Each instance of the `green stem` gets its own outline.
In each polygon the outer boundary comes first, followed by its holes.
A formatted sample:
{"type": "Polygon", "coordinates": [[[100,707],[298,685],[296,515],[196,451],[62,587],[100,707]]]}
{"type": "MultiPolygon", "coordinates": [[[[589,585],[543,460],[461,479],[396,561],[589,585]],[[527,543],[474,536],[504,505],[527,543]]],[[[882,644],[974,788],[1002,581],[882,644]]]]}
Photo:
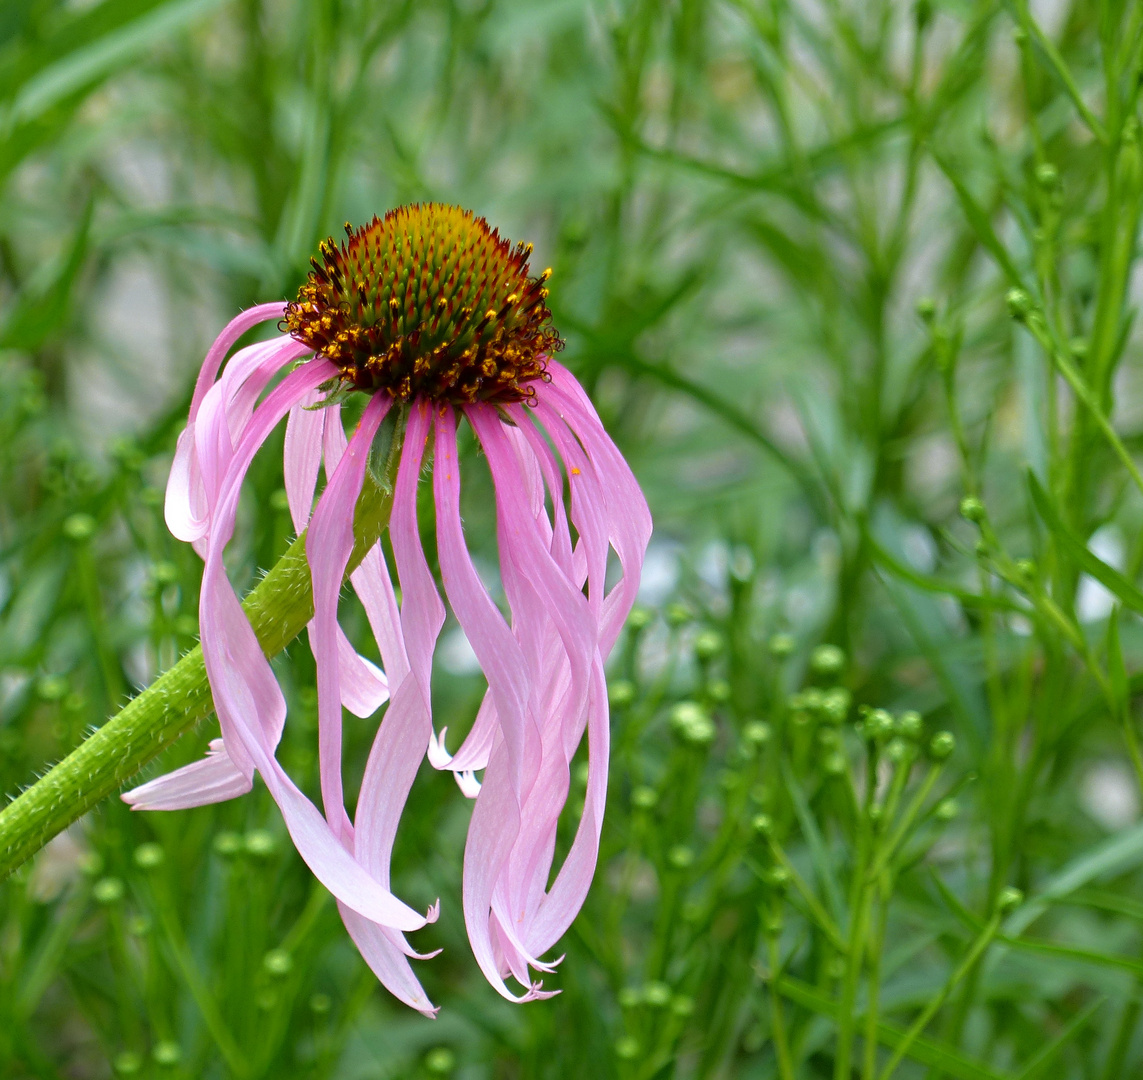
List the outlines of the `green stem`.
{"type": "Polygon", "coordinates": [[[906,1055],[913,1043],[924,1030],[956,986],[974,966],[1000,928],[1001,915],[998,911],[987,923],[960,964],[950,976],[941,990],[926,1006],[908,1030],[881,1074],[879,1080],[888,1080],[906,1055]]]}
{"type": "Polygon", "coordinates": [[[833,1080],[850,1080],[853,1045],[856,1032],[856,1001],[866,947],[873,884],[867,877],[874,844],[871,810],[876,797],[878,755],[875,747],[870,745],[868,751],[864,805],[858,817],[857,848],[850,887],[848,939],[846,950],[846,966],[838,1018],[838,1038],[833,1080]]]}
{"type": "Polygon", "coordinates": [[[779,943],[777,934],[766,931],[771,980],[769,990],[771,1027],[780,1080],[794,1080],[794,1070],[789,1045],[781,999],[777,986],[782,968],[779,943]]]}
{"type": "MultiPolygon", "coordinates": [[[[213,711],[213,703],[200,646],[196,646],[65,758],[0,812],[0,880],[11,872],[95,804],[112,793],[161,752],[213,711]]],[[[313,613],[312,583],[302,534],[245,599],[243,607],[267,658],[283,650],[310,620],[313,613]]],[[[367,477],[354,522],[355,544],[347,570],[355,569],[386,527],[391,507],[391,487],[387,492],[367,477]]]]}

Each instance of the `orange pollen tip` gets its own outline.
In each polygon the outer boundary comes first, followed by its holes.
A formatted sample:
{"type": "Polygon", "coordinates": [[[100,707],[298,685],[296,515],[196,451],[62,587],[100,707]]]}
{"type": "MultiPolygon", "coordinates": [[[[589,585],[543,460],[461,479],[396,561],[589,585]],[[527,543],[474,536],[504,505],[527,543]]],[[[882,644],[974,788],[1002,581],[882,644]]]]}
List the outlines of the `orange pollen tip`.
{"type": "Polygon", "coordinates": [[[472,212],[437,202],[397,208],[357,229],[345,223],[347,239],[339,244],[331,237],[322,243],[296,299],[287,305],[284,324],[292,336],[336,364],[343,386],[368,392],[385,390],[398,400],[425,399],[456,405],[484,401],[500,404],[533,400],[536,382],[545,378],[547,356],[563,348],[546,305],[549,268],[536,279],[529,276],[530,243],[514,245],[472,212]]]}

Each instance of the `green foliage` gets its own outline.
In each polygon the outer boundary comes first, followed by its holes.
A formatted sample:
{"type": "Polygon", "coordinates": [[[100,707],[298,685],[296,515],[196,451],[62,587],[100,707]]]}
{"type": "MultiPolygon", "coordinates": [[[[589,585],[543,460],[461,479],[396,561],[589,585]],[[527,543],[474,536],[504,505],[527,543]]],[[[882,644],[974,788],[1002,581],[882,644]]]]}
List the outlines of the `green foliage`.
{"type": "MultiPolygon", "coordinates": [[[[385,997],[292,848],[263,789],[232,804],[175,814],[134,814],[110,800],[0,887],[0,1075],[22,1077],[486,1077],[1087,1078],[1134,1076],[1143,1061],[1143,826],[1139,822],[1143,497],[1136,247],[1143,188],[1139,143],[1143,4],[1095,2],[706,0],[33,0],[0,8],[0,781],[13,795],[195,642],[199,560],[164,530],[161,488],[198,359],[238,307],[292,294],[319,239],[402,202],[433,198],[471,206],[553,268],[551,304],[573,366],[644,484],[657,520],[643,606],[633,613],[610,670],[614,764],[600,870],[546,1002],[511,1008],[481,980],[464,942],[458,883],[469,807],[448,777],[422,770],[397,843],[394,889],[416,907],[442,898],[442,918],[414,943],[444,953],[418,968],[442,1016],[432,1024],[385,997]]],[[[268,449],[253,468],[230,563],[236,585],[248,588],[290,541],[279,459],[268,449]]],[[[282,762],[307,790],[316,790],[314,663],[301,640],[276,665],[290,705],[282,762]]],[[[473,716],[481,693],[449,624],[434,686],[453,741],[473,716]]],[[[494,565],[487,479],[469,446],[464,515],[473,552],[494,565]]],[[[167,753],[163,768],[195,759],[213,733],[209,723],[167,753]]],[[[346,766],[361,771],[369,732],[347,725],[346,766]]],[[[364,614],[345,602],[353,638],[367,642],[364,614]]],[[[568,831],[583,794],[574,772],[568,831]]]]}

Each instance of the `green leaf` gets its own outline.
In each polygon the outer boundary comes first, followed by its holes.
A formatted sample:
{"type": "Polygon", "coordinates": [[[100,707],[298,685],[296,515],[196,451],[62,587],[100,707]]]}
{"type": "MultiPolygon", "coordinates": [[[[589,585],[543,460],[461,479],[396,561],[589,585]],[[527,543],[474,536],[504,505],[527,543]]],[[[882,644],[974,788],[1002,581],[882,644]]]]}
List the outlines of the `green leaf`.
{"type": "Polygon", "coordinates": [[[951,184],[965,216],[979,243],[991,254],[1013,286],[1024,287],[1023,278],[1005,247],[998,237],[987,214],[967,188],[960,176],[960,171],[942,154],[930,148],[933,159],[951,184]]]}
{"type": "Polygon", "coordinates": [[[1042,914],[1052,902],[1066,896],[1100,877],[1126,872],[1143,864],[1143,823],[1139,823],[1111,837],[1080,855],[1070,862],[1038,890],[1036,894],[1009,916],[1002,928],[1007,936],[1018,936],[1042,914]]]}
{"type": "Polygon", "coordinates": [[[1109,678],[1117,715],[1121,718],[1125,716],[1125,710],[1129,697],[1129,682],[1122,650],[1119,631],[1119,609],[1117,606],[1111,613],[1108,620],[1107,637],[1107,651],[1109,678]]]}
{"type": "Polygon", "coordinates": [[[784,758],[781,764],[783,781],[789,794],[813,863],[816,876],[825,895],[830,913],[837,922],[841,923],[843,907],[840,888],[834,873],[835,860],[831,857],[803,790],[789,763],[784,758]]]}
{"type": "Polygon", "coordinates": [[[21,86],[3,117],[5,128],[29,123],[76,92],[124,67],[141,56],[145,56],[164,40],[186,29],[194,20],[220,5],[221,0],[174,0],[75,50],[38,72],[21,86]]]}
{"type": "Polygon", "coordinates": [[[1067,526],[1053,505],[1049,496],[1033,473],[1029,471],[1027,475],[1029,488],[1035,507],[1054,538],[1079,568],[1101,583],[1128,607],[1134,611],[1143,614],[1143,593],[1120,572],[1093,554],[1088,548],[1067,526]]]}
{"type": "Polygon", "coordinates": [[[0,348],[34,350],[53,334],[66,331],[73,286],[87,254],[91,227],[93,203],[89,200],[74,237],[59,266],[53,271],[50,267],[47,284],[34,279],[27,284],[17,297],[0,330],[0,348]]]}
{"type": "Polygon", "coordinates": [[[1032,1080],[1042,1074],[1044,1069],[1077,1037],[1106,1002],[1106,997],[1100,996],[1071,1020],[1056,1038],[1052,1040],[1039,1051],[1016,1076],[1015,1080],[1032,1080]]]}
{"type": "MultiPolygon", "coordinates": [[[[986,1065],[967,1057],[951,1046],[930,1038],[916,1037],[912,1041],[906,1056],[924,1065],[939,1069],[955,1080],[1005,1080],[1004,1074],[995,1071],[986,1065]]],[[[787,999],[813,1012],[831,1019],[837,1019],[838,1007],[836,1003],[801,981],[786,975],[776,981],[775,988],[787,999]]],[[[905,1040],[905,1030],[880,1020],[877,1025],[878,1042],[894,1050],[905,1040]]]]}

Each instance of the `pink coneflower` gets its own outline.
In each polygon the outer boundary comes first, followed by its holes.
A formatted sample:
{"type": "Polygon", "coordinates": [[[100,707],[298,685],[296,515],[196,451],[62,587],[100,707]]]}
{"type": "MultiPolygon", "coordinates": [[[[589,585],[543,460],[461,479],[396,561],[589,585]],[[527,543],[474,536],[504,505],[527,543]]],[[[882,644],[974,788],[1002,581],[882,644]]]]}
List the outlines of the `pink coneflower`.
{"type": "Polygon", "coordinates": [[[462,907],[479,967],[502,996],[519,1001],[548,996],[530,972],[553,970],[543,959],[570,925],[585,899],[596,863],[607,784],[609,734],[604,665],[634,600],[651,523],[644,497],[581,387],[550,355],[562,345],[550,324],[544,275],[528,277],[529,244],[514,247],[468,211],[430,204],[401,208],[325,245],[295,303],[258,306],[233,320],[204,360],[168,484],[166,517],[173,534],[193,543],[205,562],[200,607],[201,644],[221,730],[205,759],[145,784],[124,796],[137,809],[175,809],[220,801],[248,792],[257,770],[277,802],[298,852],[336,899],[348,930],[377,976],[396,997],[430,1016],[435,1013],[406,958],[419,957],[403,936],[437,917],[436,905],[423,916],[392,895],[389,866],[398,821],[422,757],[453,773],[474,806],[464,858],[462,907]],[[317,666],[321,814],[275,760],[286,712],[284,698],[223,567],[243,478],[258,448],[287,414],[284,473],[293,524],[305,537],[315,605],[308,635],[317,666]],[[420,542],[416,488],[431,451],[439,562],[445,594],[487,677],[488,689],[472,730],[454,756],[434,731],[430,687],[431,656],[446,613],[420,542]],[[350,578],[377,639],[385,673],[355,652],[337,623],[339,594],[354,542],[353,521],[371,455],[397,455],[389,531],[402,598],[398,605],[382,547],[375,544],[350,578]],[[473,569],[461,525],[457,427],[464,416],[484,451],[494,481],[501,579],[511,618],[506,618],[473,569]],[[364,718],[389,701],[367,762],[353,822],[346,812],[342,789],[342,706],[364,718]],[[550,884],[558,818],[568,795],[570,761],[587,734],[588,774],[584,808],[568,856],[550,884]],[[268,320],[282,320],[289,333],[237,352],[218,376],[229,349],[245,331],[268,320]],[[355,391],[369,396],[356,430],[347,441],[339,402],[355,391]],[[614,550],[622,576],[606,588],[610,550],[614,550]],[[327,483],[310,516],[321,466],[327,483]],[[503,981],[511,973],[525,990],[515,995],[503,981]]]}

